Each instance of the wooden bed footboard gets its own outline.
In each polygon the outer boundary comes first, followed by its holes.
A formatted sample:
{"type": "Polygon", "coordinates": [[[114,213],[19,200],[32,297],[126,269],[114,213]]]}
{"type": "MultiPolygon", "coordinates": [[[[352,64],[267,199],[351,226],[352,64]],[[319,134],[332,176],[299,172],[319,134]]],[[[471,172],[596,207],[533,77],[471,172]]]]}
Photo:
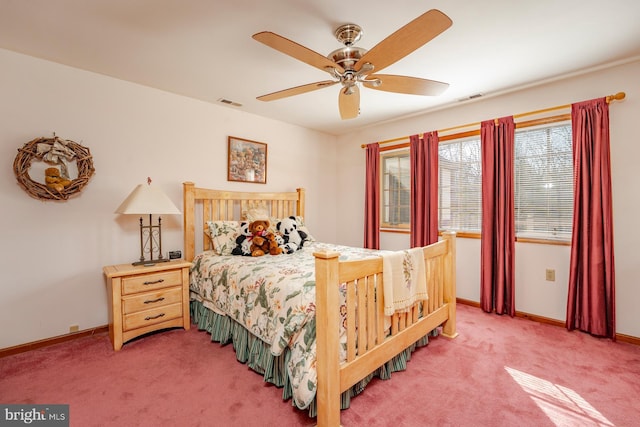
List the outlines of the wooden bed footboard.
{"type": "Polygon", "coordinates": [[[390,334],[386,333],[384,325],[385,319],[381,286],[383,267],[382,258],[353,261],[338,261],[339,254],[334,252],[315,252],[316,262],[316,332],[318,387],[316,396],[319,427],[340,425],[340,397],[343,392],[437,327],[442,326],[442,334],[452,338],[457,335],[456,324],[455,232],[445,232],[441,241],[424,248],[429,300],[423,303],[417,303],[407,313],[396,314],[392,317],[390,334]],[[347,361],[341,364],[339,360],[340,298],[340,284],[346,284],[347,361]]]}

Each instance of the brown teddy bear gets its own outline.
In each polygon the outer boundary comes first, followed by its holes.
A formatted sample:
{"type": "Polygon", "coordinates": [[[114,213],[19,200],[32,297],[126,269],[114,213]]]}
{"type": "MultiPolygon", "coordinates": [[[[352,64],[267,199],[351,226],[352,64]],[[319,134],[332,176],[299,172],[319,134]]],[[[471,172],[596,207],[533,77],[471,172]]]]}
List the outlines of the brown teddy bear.
{"type": "Polygon", "coordinates": [[[71,184],[71,180],[61,177],[59,169],[55,167],[45,168],[45,182],[47,187],[53,189],[59,193],[63,191],[65,187],[71,184]]]}
{"type": "Polygon", "coordinates": [[[252,236],[251,239],[251,256],[261,256],[266,254],[277,255],[283,252],[282,248],[278,244],[273,233],[269,232],[268,228],[270,224],[268,220],[257,220],[249,223],[249,230],[252,236]]]}

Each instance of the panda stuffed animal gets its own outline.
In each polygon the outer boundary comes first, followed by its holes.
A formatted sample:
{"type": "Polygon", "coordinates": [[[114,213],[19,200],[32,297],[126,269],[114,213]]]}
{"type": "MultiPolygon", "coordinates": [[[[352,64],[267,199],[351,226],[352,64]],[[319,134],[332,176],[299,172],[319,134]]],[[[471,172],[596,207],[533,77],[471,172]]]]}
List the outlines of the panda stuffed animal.
{"type": "Polygon", "coordinates": [[[286,252],[285,243],[286,245],[284,238],[279,234],[281,233],[275,233],[275,240],[280,248],[282,248],[284,253],[286,252]]]}
{"type": "Polygon", "coordinates": [[[232,251],[232,255],[251,256],[251,240],[249,237],[253,236],[249,230],[249,221],[244,221],[240,223],[240,233],[236,240],[236,247],[232,251]]]}
{"type": "Polygon", "coordinates": [[[304,243],[307,238],[307,234],[305,232],[298,230],[298,224],[294,216],[292,216],[283,219],[277,223],[276,228],[278,232],[282,237],[284,241],[283,249],[285,253],[290,254],[302,248],[304,243]]]}

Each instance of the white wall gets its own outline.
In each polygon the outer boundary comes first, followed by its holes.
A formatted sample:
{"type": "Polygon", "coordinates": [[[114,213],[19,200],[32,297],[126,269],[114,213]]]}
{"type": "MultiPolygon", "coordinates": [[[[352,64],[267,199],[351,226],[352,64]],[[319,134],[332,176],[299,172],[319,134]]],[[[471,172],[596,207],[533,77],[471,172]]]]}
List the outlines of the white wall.
{"type": "MultiPolygon", "coordinates": [[[[640,74],[640,60],[633,61],[497,96],[489,97],[406,119],[382,124],[339,137],[337,159],[340,187],[336,205],[348,208],[338,226],[337,235],[340,244],[361,245],[363,233],[363,216],[361,207],[364,199],[364,151],[360,145],[440,129],[591,99],[625,91],[627,96],[624,101],[610,104],[611,155],[614,208],[614,230],[616,277],[617,332],[640,337],[640,287],[638,283],[640,275],[637,246],[640,239],[640,230],[634,218],[640,207],[640,195],[636,183],[640,182],[638,124],[640,116],[640,90],[637,79],[640,74]]],[[[566,304],[570,247],[564,246],[516,243],[516,310],[563,321],[566,317],[566,304]],[[556,270],[556,282],[545,281],[545,271],[548,267],[556,270]]],[[[458,239],[457,273],[459,297],[479,302],[480,248],[479,239],[458,239]]],[[[382,234],[381,243],[385,249],[401,249],[409,246],[409,235],[382,234]]]]}
{"type": "MultiPolygon", "coordinates": [[[[640,337],[640,287],[636,286],[640,271],[635,244],[639,239],[640,230],[635,224],[633,213],[640,209],[636,183],[640,177],[637,162],[640,152],[635,124],[640,114],[636,76],[640,74],[640,62],[631,63],[516,92],[374,127],[337,138],[294,126],[26,56],[0,49],[0,120],[2,164],[0,171],[0,235],[2,239],[0,266],[4,278],[0,283],[0,349],[67,333],[71,324],[86,329],[107,324],[107,307],[102,265],[134,261],[138,256],[137,218],[116,215],[112,212],[137,184],[151,176],[181,208],[181,183],[188,180],[205,187],[253,191],[280,191],[303,187],[307,189],[307,220],[314,235],[322,240],[358,246],[363,244],[364,154],[361,144],[589,99],[625,90],[628,98],[611,106],[611,128],[614,205],[618,332],[640,337]],[[90,147],[97,173],[80,195],[66,202],[44,202],[32,198],[18,186],[12,168],[17,149],[34,138],[54,133],[90,147]],[[268,183],[264,185],[226,182],[226,137],[230,135],[268,143],[268,183]]],[[[516,245],[516,309],[564,321],[569,257],[569,247],[523,244],[516,245]],[[556,282],[544,281],[545,268],[556,268],[556,282]]],[[[461,298],[479,301],[479,239],[458,239],[458,293],[461,298]]],[[[164,217],[163,249],[182,249],[182,217],[164,217]]],[[[382,244],[391,249],[408,247],[408,236],[384,234],[382,244]]]]}
{"type": "MultiPolygon", "coordinates": [[[[0,267],[3,277],[0,288],[0,349],[68,333],[70,325],[79,325],[81,330],[107,324],[107,299],[102,269],[104,265],[134,261],[139,255],[137,218],[112,213],[135,186],[150,177],[182,209],[181,186],[182,181],[194,181],[198,186],[245,191],[289,191],[299,187],[307,188],[307,216],[309,227],[318,239],[335,241],[335,209],[325,201],[332,200],[336,186],[335,137],[241,112],[234,109],[210,104],[0,49],[0,144],[2,163],[0,170],[1,248],[0,267]],[[91,148],[96,174],[79,195],[65,202],[43,201],[32,198],[18,185],[13,172],[13,161],[19,148],[36,137],[51,137],[53,133],[91,148]],[[226,182],[227,135],[268,143],[268,172],[266,185],[226,182]]],[[[182,249],[182,216],[163,217],[163,251],[182,249]]]]}

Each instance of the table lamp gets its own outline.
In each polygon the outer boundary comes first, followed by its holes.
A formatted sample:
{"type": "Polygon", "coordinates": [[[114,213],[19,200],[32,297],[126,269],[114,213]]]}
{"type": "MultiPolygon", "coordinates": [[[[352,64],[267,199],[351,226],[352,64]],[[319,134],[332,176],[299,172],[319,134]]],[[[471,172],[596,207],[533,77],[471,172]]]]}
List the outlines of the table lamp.
{"type": "Polygon", "coordinates": [[[153,225],[152,220],[152,215],[177,214],[181,213],[168,196],[159,188],[151,185],[151,179],[147,177],[147,184],[141,184],[136,187],[115,211],[115,213],[122,214],[132,214],[141,215],[140,220],[140,260],[131,264],[136,265],[152,265],[156,263],[170,261],[166,258],[163,259],[161,241],[161,217],[158,217],[157,225],[153,225]],[[149,225],[143,225],[143,215],[149,215],[149,225]]]}

